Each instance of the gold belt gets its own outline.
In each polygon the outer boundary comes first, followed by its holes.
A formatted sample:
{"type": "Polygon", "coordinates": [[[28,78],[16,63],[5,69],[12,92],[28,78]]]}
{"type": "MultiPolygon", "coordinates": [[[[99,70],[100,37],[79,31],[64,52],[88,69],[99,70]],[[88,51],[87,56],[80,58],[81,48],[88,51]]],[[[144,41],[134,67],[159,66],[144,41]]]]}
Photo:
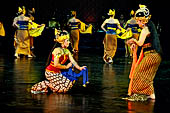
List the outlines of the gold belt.
{"type": "Polygon", "coordinates": [[[149,51],[145,51],[144,54],[145,55],[149,53],[155,53],[157,51],[153,50],[147,50],[149,51]]]}
{"type": "Polygon", "coordinates": [[[144,43],[143,48],[145,48],[151,47],[151,44],[149,43],[145,44],[144,43]]]}

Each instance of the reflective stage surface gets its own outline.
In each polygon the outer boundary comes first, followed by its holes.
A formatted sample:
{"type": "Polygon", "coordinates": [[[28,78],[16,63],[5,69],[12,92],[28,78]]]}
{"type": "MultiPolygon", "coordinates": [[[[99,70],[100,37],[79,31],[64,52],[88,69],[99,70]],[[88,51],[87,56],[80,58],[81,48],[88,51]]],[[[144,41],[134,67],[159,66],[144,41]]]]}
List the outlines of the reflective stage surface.
{"type": "Polygon", "coordinates": [[[126,96],[128,87],[129,79],[128,77],[131,65],[131,59],[116,55],[114,59],[114,63],[109,65],[104,63],[102,58],[102,54],[97,54],[93,52],[89,53],[80,51],[80,53],[75,57],[80,65],[87,65],[89,72],[89,80],[90,84],[86,88],[82,87],[82,78],[80,78],[71,91],[66,94],[58,94],[50,92],[46,94],[37,94],[35,95],[30,93],[30,89],[32,85],[45,79],[44,75],[45,67],[47,56],[38,56],[32,59],[23,57],[19,59],[16,59],[7,55],[1,54],[0,57],[0,107],[1,105],[0,113],[14,113],[12,112],[21,113],[164,113],[164,111],[169,110],[168,107],[170,103],[170,86],[170,75],[168,75],[170,71],[169,67],[170,61],[168,60],[164,61],[163,59],[156,76],[154,82],[156,97],[155,101],[150,100],[145,102],[131,102],[120,99],[125,96],[126,96]]]}

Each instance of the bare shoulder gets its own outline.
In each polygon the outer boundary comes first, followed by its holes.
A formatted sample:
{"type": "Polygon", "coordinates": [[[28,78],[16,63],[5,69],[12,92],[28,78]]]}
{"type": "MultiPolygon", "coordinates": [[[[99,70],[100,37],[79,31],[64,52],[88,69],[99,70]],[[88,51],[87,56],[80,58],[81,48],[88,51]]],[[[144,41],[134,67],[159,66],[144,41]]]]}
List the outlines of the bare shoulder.
{"type": "Polygon", "coordinates": [[[114,20],[116,24],[120,24],[119,20],[118,19],[114,19],[114,20]]]}
{"type": "Polygon", "coordinates": [[[107,19],[103,22],[108,23],[109,19],[107,19]]]}
{"type": "Polygon", "coordinates": [[[16,17],[15,16],[14,21],[16,21],[20,18],[18,17],[16,17]]]}
{"type": "Polygon", "coordinates": [[[114,19],[115,22],[119,22],[119,20],[118,19],[114,19]]]}
{"type": "Polygon", "coordinates": [[[76,17],[76,21],[79,22],[81,22],[79,18],[78,20],[76,17]]]}
{"type": "Polygon", "coordinates": [[[28,21],[31,20],[30,18],[26,16],[25,19],[26,20],[28,21]]]}
{"type": "Polygon", "coordinates": [[[60,47],[56,48],[55,48],[52,53],[53,54],[58,54],[62,52],[60,51],[62,51],[60,47]]]}

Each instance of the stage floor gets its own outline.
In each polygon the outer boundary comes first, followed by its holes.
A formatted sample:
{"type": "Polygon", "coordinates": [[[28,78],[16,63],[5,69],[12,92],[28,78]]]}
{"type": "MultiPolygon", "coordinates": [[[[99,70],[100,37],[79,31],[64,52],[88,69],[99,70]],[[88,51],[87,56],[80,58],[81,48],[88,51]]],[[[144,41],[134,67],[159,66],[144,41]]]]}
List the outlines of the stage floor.
{"type": "Polygon", "coordinates": [[[0,113],[63,113],[164,113],[164,111],[169,110],[168,106],[170,105],[170,75],[168,75],[170,71],[169,67],[170,65],[170,60],[162,61],[154,81],[154,84],[156,96],[156,100],[151,102],[151,100],[144,102],[131,102],[120,99],[125,96],[126,96],[128,87],[129,79],[128,77],[131,65],[131,59],[123,56],[116,55],[114,59],[114,63],[109,65],[104,63],[102,58],[102,54],[97,54],[94,52],[89,53],[80,51],[76,58],[81,66],[85,64],[88,68],[89,74],[89,80],[90,84],[86,88],[82,87],[82,78],[80,78],[71,91],[67,94],[58,94],[50,92],[46,94],[37,94],[35,95],[30,93],[30,89],[32,85],[45,79],[44,75],[45,67],[46,60],[48,55],[44,56],[40,55],[35,58],[27,58],[23,57],[19,59],[15,59],[14,57],[2,54],[0,56],[0,107],[1,105],[0,113]]]}

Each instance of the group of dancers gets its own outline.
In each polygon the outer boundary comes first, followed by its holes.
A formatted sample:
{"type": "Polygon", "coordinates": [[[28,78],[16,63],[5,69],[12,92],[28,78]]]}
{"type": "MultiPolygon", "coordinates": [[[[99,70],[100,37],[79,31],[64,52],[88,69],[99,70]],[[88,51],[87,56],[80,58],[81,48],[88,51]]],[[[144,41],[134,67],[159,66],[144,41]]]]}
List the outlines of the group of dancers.
{"type": "Polygon", "coordinates": [[[16,31],[14,36],[14,40],[15,54],[14,56],[19,59],[20,55],[27,55],[29,57],[33,57],[35,56],[31,50],[34,48],[33,41],[33,37],[35,37],[40,36],[43,30],[44,30],[45,24],[40,24],[42,25],[36,24],[37,23],[33,22],[34,20],[34,16],[33,16],[35,12],[35,9],[33,8],[30,10],[28,10],[28,16],[26,16],[26,9],[23,5],[23,7],[19,7],[18,10],[17,17],[14,18],[12,26],[16,28],[16,31]]]}
{"type": "Polygon", "coordinates": [[[103,43],[104,45],[104,54],[103,58],[106,63],[113,63],[113,58],[115,54],[117,47],[117,38],[125,39],[126,46],[127,45],[130,49],[130,53],[133,58],[133,61],[129,77],[130,79],[128,91],[128,96],[121,99],[123,99],[131,101],[145,101],[149,99],[155,99],[155,95],[153,83],[153,80],[155,76],[159,66],[161,62],[161,53],[162,53],[159,39],[155,26],[151,20],[151,15],[148,8],[144,5],[139,5],[139,9],[135,12],[131,11],[131,17],[132,17],[127,23],[123,29],[118,20],[114,18],[115,14],[115,10],[110,9],[108,14],[110,18],[105,20],[101,26],[101,27],[106,33],[103,43]],[[140,51],[140,55],[137,54],[138,48],[139,47],[143,48],[140,51]]]}
{"type": "MultiPolygon", "coordinates": [[[[115,9],[110,9],[108,13],[109,18],[104,21],[101,27],[106,34],[103,41],[104,47],[104,52],[103,59],[108,65],[113,63],[113,58],[115,55],[117,48],[117,38],[125,39],[125,44],[129,47],[131,56],[133,57],[133,60],[129,77],[130,79],[128,91],[128,96],[121,99],[132,101],[144,101],[150,99],[155,99],[155,94],[153,84],[153,80],[155,76],[161,61],[161,48],[158,35],[155,27],[151,20],[151,15],[148,8],[144,5],[139,5],[139,9],[136,11],[131,11],[131,19],[129,20],[124,28],[121,26],[119,20],[114,18],[115,14],[115,9]],[[138,48],[140,45],[141,49],[140,55],[137,54],[138,48]]],[[[71,50],[75,53],[80,52],[78,47],[79,43],[80,32],[92,33],[92,25],[87,25],[76,18],[76,11],[72,11],[72,18],[68,20],[67,24],[70,28],[70,33],[64,30],[55,30],[56,43],[50,54],[50,59],[48,64],[45,70],[45,74],[46,80],[40,82],[32,86],[31,93],[35,94],[40,93],[45,93],[49,91],[49,88],[52,92],[59,93],[65,93],[69,91],[73,86],[77,79],[81,76],[83,76],[83,84],[84,88],[89,83],[88,76],[88,68],[85,66],[79,66],[73,57],[71,52],[67,49],[70,43],[73,49],[71,50]],[[75,72],[75,69],[79,70],[79,72],[75,72]]],[[[36,11],[33,9],[29,11],[29,17],[25,16],[26,12],[25,7],[19,9],[18,17],[14,18],[13,26],[17,28],[15,35],[15,46],[16,50],[15,55],[18,59],[20,54],[28,55],[29,58],[33,56],[30,49],[33,45],[31,40],[35,37],[39,36],[43,30],[46,24],[39,25],[33,22],[34,18],[32,14],[36,11]]]]}

